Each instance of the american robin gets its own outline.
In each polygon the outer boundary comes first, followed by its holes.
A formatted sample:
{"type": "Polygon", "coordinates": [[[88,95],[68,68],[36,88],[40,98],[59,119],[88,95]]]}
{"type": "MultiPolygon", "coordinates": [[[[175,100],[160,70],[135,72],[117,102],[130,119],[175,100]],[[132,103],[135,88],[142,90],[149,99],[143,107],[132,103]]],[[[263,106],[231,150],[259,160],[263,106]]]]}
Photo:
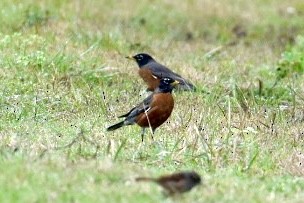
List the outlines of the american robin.
{"type": "Polygon", "coordinates": [[[142,131],[141,136],[143,142],[143,138],[146,128],[151,127],[153,135],[157,128],[167,120],[171,114],[174,106],[174,101],[171,93],[173,89],[179,82],[170,78],[166,77],[161,79],[158,88],[156,88],[154,92],[138,105],[130,110],[129,112],[119,117],[120,118],[124,117],[125,119],[118,123],[107,128],[107,131],[112,131],[117,129],[123,126],[137,124],[142,127],[142,131]]]}
{"type": "Polygon", "coordinates": [[[148,86],[147,90],[152,91],[159,86],[160,80],[161,78],[168,77],[173,79],[179,81],[180,84],[177,87],[177,89],[184,90],[190,90],[194,91],[195,90],[195,86],[193,84],[186,80],[178,74],[175,73],[165,66],[159,63],[149,55],[145,53],[141,53],[133,56],[128,56],[125,58],[131,59],[136,61],[139,67],[138,73],[148,86]]]}
{"type": "Polygon", "coordinates": [[[185,171],[187,172],[182,172],[176,173],[169,175],[162,176],[158,178],[142,177],[136,178],[136,181],[151,181],[156,183],[163,187],[168,194],[171,195],[182,193],[189,191],[195,186],[201,183],[201,177],[196,172],[192,171],[185,171]]]}

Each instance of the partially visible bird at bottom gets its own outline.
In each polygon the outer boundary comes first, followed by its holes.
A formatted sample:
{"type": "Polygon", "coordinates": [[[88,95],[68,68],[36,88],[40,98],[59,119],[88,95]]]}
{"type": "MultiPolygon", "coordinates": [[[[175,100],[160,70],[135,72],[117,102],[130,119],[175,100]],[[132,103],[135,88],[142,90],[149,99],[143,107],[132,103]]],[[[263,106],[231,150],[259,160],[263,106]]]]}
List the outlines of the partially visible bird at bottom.
{"type": "MultiPolygon", "coordinates": [[[[123,115],[119,116],[119,118],[125,118],[124,120],[107,128],[107,131],[112,131],[124,126],[138,124],[142,129],[141,137],[143,143],[144,132],[145,134],[145,129],[150,127],[154,135],[155,130],[167,120],[170,116],[172,112],[174,106],[174,102],[172,94],[171,94],[174,87],[179,84],[179,82],[170,78],[166,77],[161,79],[158,88],[142,102],[132,109],[127,113],[123,115]]],[[[151,138],[153,139],[153,134],[151,138]]]]}
{"type": "Polygon", "coordinates": [[[165,175],[157,178],[145,177],[140,177],[136,178],[136,181],[149,181],[154,182],[162,186],[165,191],[167,195],[172,195],[179,194],[190,191],[192,188],[200,184],[201,182],[201,178],[199,174],[193,171],[184,171],[182,172],[174,173],[169,175],[165,175]]]}

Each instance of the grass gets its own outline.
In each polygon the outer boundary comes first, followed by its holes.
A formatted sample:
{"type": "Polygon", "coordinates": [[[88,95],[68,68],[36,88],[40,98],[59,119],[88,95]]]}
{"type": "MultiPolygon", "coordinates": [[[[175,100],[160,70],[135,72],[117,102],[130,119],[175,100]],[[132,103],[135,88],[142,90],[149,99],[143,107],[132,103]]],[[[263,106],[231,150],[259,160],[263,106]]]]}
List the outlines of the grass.
{"type": "Polygon", "coordinates": [[[235,1],[152,1],[68,1],[2,0],[0,7],[0,77],[1,81],[0,90],[0,202],[254,202],[302,202],[304,185],[303,150],[303,108],[304,104],[303,77],[303,5],[301,0],[235,1]],[[123,114],[146,96],[142,80],[134,72],[137,68],[135,63],[126,60],[124,56],[139,52],[150,52],[156,59],[195,83],[199,91],[175,93],[175,108],[168,122],[156,130],[153,142],[147,132],[145,142],[141,143],[140,128],[134,126],[107,133],[104,128],[118,121],[117,116],[123,114]],[[164,197],[159,187],[151,184],[133,182],[136,176],[156,176],[190,168],[198,172],[203,176],[203,184],[184,196],[169,198],[164,197]]]}

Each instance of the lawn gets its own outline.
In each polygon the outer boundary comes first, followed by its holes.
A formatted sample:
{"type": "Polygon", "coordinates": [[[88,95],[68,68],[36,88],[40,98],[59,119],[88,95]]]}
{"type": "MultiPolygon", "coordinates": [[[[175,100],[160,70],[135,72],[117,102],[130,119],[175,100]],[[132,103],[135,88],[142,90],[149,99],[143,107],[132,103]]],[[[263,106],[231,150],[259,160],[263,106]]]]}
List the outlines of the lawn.
{"type": "Polygon", "coordinates": [[[223,0],[219,1],[205,0],[174,1],[148,0],[138,1],[92,0],[88,1],[48,0],[1,0],[0,7],[0,186],[0,202],[182,202],[303,202],[304,196],[304,45],[304,0],[236,0],[223,0]],[[107,132],[106,127],[119,121],[118,116],[128,111],[147,96],[146,87],[137,74],[137,65],[124,57],[141,52],[147,52],[160,62],[191,81],[197,86],[197,92],[174,92],[175,107],[169,120],[156,130],[153,141],[148,130],[142,144],[140,135],[141,129],[137,126],[128,126],[112,132],[107,132]],[[203,183],[184,195],[172,197],[165,197],[160,187],[154,184],[134,181],[139,176],[155,177],[183,170],[196,170],[202,177],[203,183]]]}

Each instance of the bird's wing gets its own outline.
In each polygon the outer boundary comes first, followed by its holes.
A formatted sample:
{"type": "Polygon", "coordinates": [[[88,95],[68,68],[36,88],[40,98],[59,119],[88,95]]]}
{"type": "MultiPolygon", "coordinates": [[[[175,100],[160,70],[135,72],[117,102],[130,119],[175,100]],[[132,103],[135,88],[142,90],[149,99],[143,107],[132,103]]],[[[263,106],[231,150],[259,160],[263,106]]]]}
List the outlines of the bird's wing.
{"type": "Polygon", "coordinates": [[[165,176],[161,177],[156,181],[165,188],[168,192],[172,194],[174,193],[178,193],[183,192],[187,190],[188,190],[187,179],[182,173],[176,173],[178,174],[173,174],[169,176],[165,176]]]}
{"type": "Polygon", "coordinates": [[[159,180],[165,181],[163,180],[168,180],[176,182],[178,182],[182,179],[185,178],[183,173],[176,173],[169,175],[160,177],[159,180]]]}
{"type": "Polygon", "coordinates": [[[159,78],[168,77],[175,79],[172,77],[177,77],[181,78],[181,76],[180,75],[173,72],[173,71],[166,67],[156,62],[151,62],[150,64],[149,62],[146,66],[151,70],[153,75],[159,78]]]}
{"type": "Polygon", "coordinates": [[[150,95],[139,104],[135,107],[133,108],[127,113],[123,115],[119,116],[119,118],[124,117],[129,120],[130,119],[131,121],[133,117],[134,118],[138,115],[146,111],[146,112],[150,110],[150,105],[152,101],[153,95],[152,93],[151,95],[150,95]]]}

